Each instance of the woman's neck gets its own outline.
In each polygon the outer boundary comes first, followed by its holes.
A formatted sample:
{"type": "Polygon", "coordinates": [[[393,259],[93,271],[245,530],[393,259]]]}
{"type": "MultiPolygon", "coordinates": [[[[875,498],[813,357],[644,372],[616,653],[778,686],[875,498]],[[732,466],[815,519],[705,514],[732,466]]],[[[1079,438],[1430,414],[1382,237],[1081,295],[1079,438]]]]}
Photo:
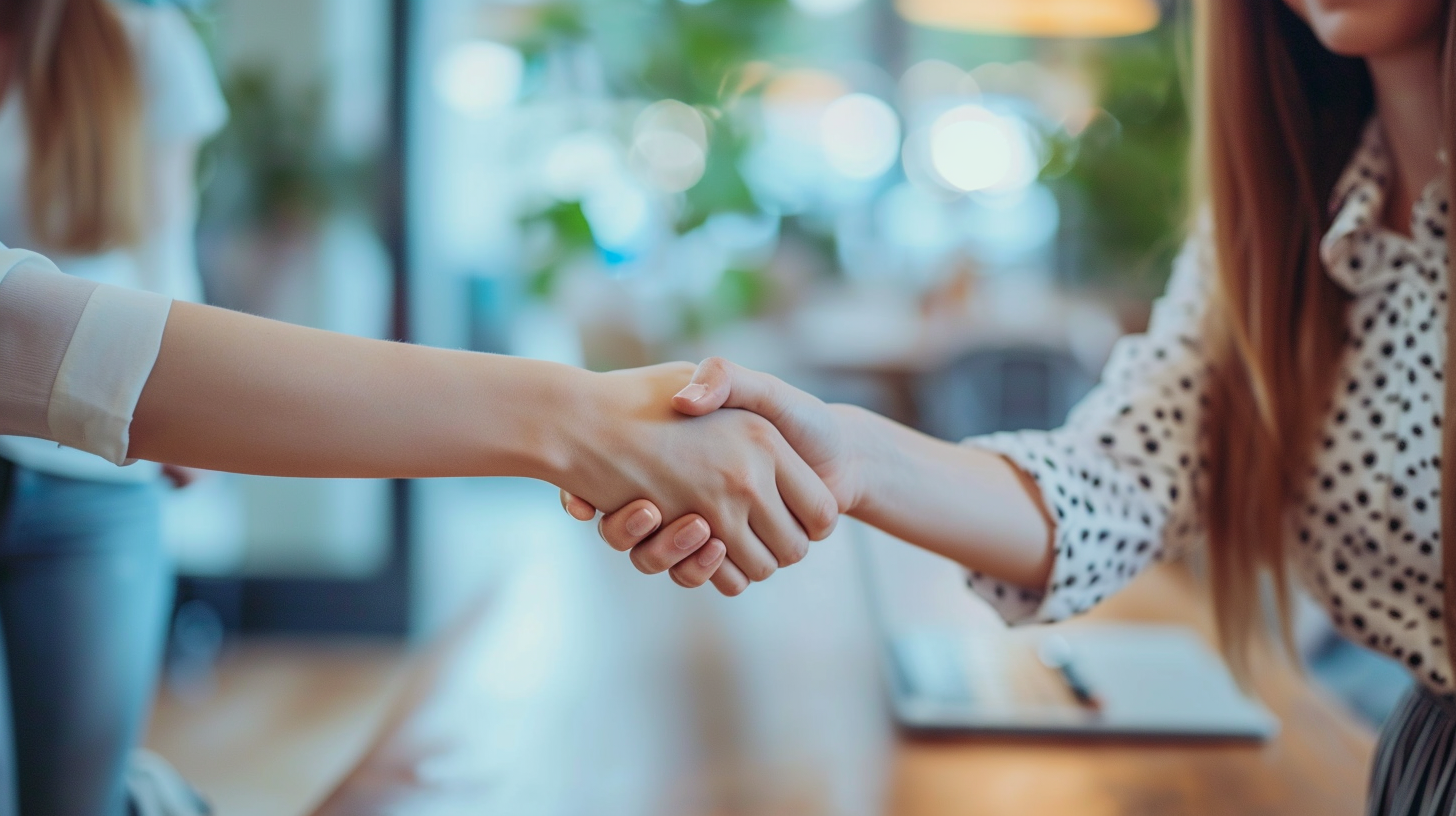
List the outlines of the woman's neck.
{"type": "Polygon", "coordinates": [[[1385,218],[1386,226],[1405,234],[1408,230],[1412,206],[1427,184],[1442,172],[1438,156],[1440,144],[1442,101],[1440,67],[1440,43],[1437,38],[1395,53],[1365,58],[1373,80],[1378,116],[1397,171],[1387,196],[1385,218]]]}

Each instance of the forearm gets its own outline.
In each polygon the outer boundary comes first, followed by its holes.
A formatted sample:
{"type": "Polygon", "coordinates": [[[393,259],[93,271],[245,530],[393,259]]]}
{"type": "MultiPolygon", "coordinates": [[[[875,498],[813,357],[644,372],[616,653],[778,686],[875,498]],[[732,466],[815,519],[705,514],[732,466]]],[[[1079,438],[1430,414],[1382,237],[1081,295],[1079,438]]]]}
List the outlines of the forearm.
{"type": "Polygon", "coordinates": [[[1053,524],[1032,481],[999,455],[970,446],[953,444],[925,435],[862,409],[834,406],[854,444],[859,465],[855,501],[848,514],[877,528],[978,571],[1035,591],[1045,587],[1053,565],[1053,524]]]}
{"type": "Polygon", "coordinates": [[[576,404],[572,390],[592,374],[550,363],[385,342],[320,331],[214,308],[179,302],[171,309],[156,364],[139,399],[132,424],[129,453],[132,457],[233,472],[305,477],[400,477],[517,475],[552,480],[564,469],[570,443],[562,431],[572,425],[562,414],[576,404]]]}

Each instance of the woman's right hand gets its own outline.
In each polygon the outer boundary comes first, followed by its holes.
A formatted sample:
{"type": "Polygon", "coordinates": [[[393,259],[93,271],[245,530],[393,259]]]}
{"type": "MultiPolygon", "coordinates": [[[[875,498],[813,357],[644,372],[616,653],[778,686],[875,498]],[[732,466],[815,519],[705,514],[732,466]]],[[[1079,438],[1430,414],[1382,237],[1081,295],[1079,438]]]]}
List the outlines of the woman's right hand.
{"type": "MultiPolygon", "coordinates": [[[[741,591],[748,581],[764,581],[776,568],[798,562],[807,551],[810,541],[822,540],[832,531],[838,516],[836,498],[768,420],[748,411],[726,410],[691,419],[672,409],[672,396],[687,386],[694,369],[686,363],[594,375],[584,394],[583,407],[564,428],[571,453],[552,482],[593,506],[622,512],[603,531],[642,529],[632,521],[639,508],[626,506],[638,498],[650,496],[660,518],[678,519],[658,536],[669,542],[680,532],[702,531],[688,551],[696,551],[709,541],[708,530],[725,545],[727,558],[716,571],[741,572],[742,580],[719,583],[719,589],[741,591]],[[691,512],[702,519],[685,519],[691,512]]],[[[633,558],[641,570],[654,572],[679,566],[646,552],[633,558]]]]}

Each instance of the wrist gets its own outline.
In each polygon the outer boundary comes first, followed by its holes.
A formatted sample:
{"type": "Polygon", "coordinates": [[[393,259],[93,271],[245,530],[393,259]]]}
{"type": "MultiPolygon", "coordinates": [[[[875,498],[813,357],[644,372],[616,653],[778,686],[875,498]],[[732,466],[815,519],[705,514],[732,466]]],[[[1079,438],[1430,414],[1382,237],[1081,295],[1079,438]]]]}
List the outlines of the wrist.
{"type": "Polygon", "coordinates": [[[490,427],[480,428],[489,438],[504,439],[509,447],[506,456],[515,463],[512,474],[540,480],[569,489],[574,487],[572,475],[579,473],[585,447],[591,440],[590,426],[594,419],[594,408],[599,405],[594,384],[601,375],[569,366],[532,360],[513,360],[519,376],[495,380],[492,387],[506,390],[515,415],[514,428],[490,427]]]}
{"type": "Polygon", "coordinates": [[[535,412],[553,427],[537,455],[543,472],[540,478],[577,495],[584,495],[598,464],[611,457],[606,449],[617,424],[612,421],[611,406],[606,392],[607,380],[603,374],[582,369],[568,368],[551,385],[550,401],[542,404],[562,406],[561,411],[547,411],[536,405],[535,412]]]}
{"type": "Polygon", "coordinates": [[[876,427],[876,415],[862,407],[846,404],[830,404],[829,409],[839,429],[839,436],[845,446],[842,456],[843,466],[839,494],[841,514],[855,517],[869,503],[874,492],[868,481],[877,468],[873,463],[881,446],[876,427]]]}

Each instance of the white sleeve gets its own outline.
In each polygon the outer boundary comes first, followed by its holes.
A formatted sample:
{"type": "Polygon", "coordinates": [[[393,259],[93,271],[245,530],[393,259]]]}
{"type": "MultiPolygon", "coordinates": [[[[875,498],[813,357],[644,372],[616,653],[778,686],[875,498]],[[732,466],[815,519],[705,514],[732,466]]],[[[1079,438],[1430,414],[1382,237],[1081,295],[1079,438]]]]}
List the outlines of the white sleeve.
{"type": "Polygon", "coordinates": [[[36,253],[0,248],[0,434],[38,437],[95,454],[117,464],[127,464],[130,424],[137,401],[156,361],[171,301],[161,295],[98,284],[60,273],[50,261],[36,253]]]}
{"type": "Polygon", "coordinates": [[[180,10],[169,5],[134,9],[140,20],[135,35],[143,86],[146,90],[146,118],[150,139],[155,144],[176,141],[200,141],[216,133],[227,121],[228,109],[211,62],[200,39],[180,10]]]}
{"type": "Polygon", "coordinates": [[[1188,240],[1177,260],[1165,295],[1155,306],[1147,334],[1124,337],[1114,349],[1098,386],[1074,408],[1064,426],[1056,430],[1000,433],[965,441],[1006,457],[1035,481],[1055,524],[1053,569],[1047,586],[1038,592],[1027,591],[972,572],[968,583],[1010,623],[1055,621],[1085,611],[1116,591],[1169,548],[1184,545],[1201,532],[1193,496],[1193,482],[1199,466],[1199,430],[1209,376],[1201,335],[1212,283],[1212,267],[1202,235],[1188,240]]]}

